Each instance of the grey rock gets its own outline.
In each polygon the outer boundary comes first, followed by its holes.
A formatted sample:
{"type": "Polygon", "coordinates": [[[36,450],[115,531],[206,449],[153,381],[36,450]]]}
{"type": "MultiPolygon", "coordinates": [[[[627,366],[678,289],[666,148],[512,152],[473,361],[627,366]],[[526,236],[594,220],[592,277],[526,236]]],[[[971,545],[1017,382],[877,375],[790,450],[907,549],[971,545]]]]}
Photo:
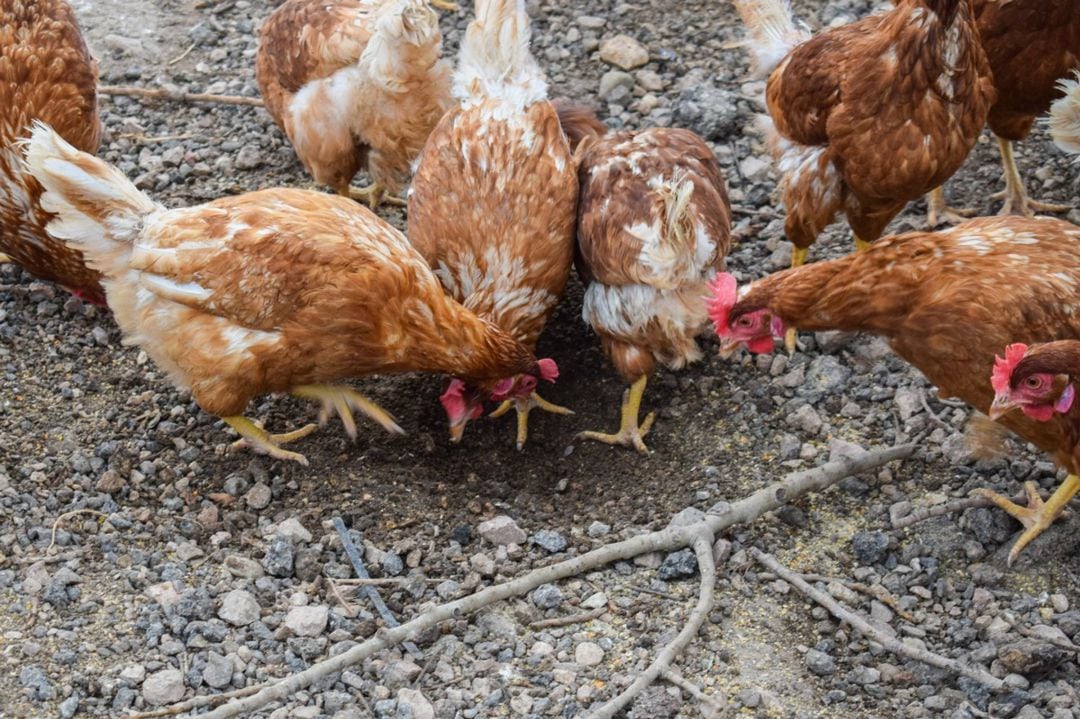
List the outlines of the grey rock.
{"type": "Polygon", "coordinates": [[[842,389],[851,377],[851,369],[841,364],[834,355],[819,355],[812,360],[806,375],[806,381],[802,390],[814,390],[824,393],[836,392],[842,389]]]}
{"type": "Polygon", "coordinates": [[[816,435],[823,426],[823,422],[820,416],[814,408],[807,404],[800,407],[789,414],[786,418],[786,422],[790,425],[795,427],[805,435],[816,435]]]}
{"type": "Polygon", "coordinates": [[[532,601],[534,605],[541,609],[552,609],[561,605],[564,598],[562,592],[556,585],[550,584],[545,584],[536,588],[530,595],[532,601]]]}
{"type": "Polygon", "coordinates": [[[633,716],[637,719],[672,719],[679,714],[683,703],[680,697],[669,692],[662,685],[654,685],[643,691],[632,703],[633,716]]]}
{"type": "Polygon", "coordinates": [[[761,703],[761,695],[759,691],[751,688],[744,688],[737,693],[737,698],[742,705],[743,706],[749,708],[757,708],[761,703]]]}
{"type": "Polygon", "coordinates": [[[147,703],[153,705],[161,705],[175,703],[183,697],[185,691],[184,676],[178,669],[167,668],[150,674],[142,684],[142,696],[147,703]]]}
{"type": "Polygon", "coordinates": [[[664,559],[657,571],[657,577],[664,581],[670,581],[694,576],[698,571],[698,563],[694,552],[688,548],[680,551],[668,554],[664,559]]]}
{"type": "Polygon", "coordinates": [[[741,126],[733,94],[710,83],[704,83],[685,88],[675,104],[675,119],[678,124],[688,127],[709,140],[720,140],[739,130],[741,126]]]}
{"type": "Polygon", "coordinates": [[[309,543],[312,539],[312,535],[302,524],[296,517],[290,517],[277,525],[275,534],[285,537],[294,543],[309,543]]]}
{"type": "Polygon", "coordinates": [[[604,655],[604,650],[596,643],[587,641],[578,644],[575,650],[575,661],[584,666],[594,666],[598,665],[603,661],[604,655]]]}
{"type": "Polygon", "coordinates": [[[567,541],[560,533],[550,530],[540,530],[533,535],[532,542],[551,554],[565,551],[567,547],[567,541]]]}
{"type": "Polygon", "coordinates": [[[251,170],[260,167],[264,162],[260,148],[256,145],[252,144],[242,146],[236,157],[235,164],[236,168],[242,170],[251,170]]]}
{"type": "Polygon", "coordinates": [[[821,676],[825,676],[834,674],[836,670],[835,662],[831,656],[816,649],[811,649],[806,652],[805,661],[807,666],[813,673],[821,676]]]}
{"type": "Polygon", "coordinates": [[[224,564],[226,569],[234,576],[252,580],[262,577],[265,573],[261,565],[256,561],[250,558],[239,555],[228,555],[225,559],[224,564]]]}
{"type": "Polygon", "coordinates": [[[878,563],[886,556],[889,542],[888,536],[878,531],[864,531],[856,534],[852,540],[852,550],[860,564],[869,566],[878,563]]]}
{"type": "Polygon", "coordinates": [[[607,100],[611,100],[616,89],[622,88],[628,91],[632,89],[634,85],[634,78],[628,73],[618,70],[610,70],[603,75],[600,80],[598,94],[601,99],[607,100]]]}
{"type": "Polygon", "coordinates": [[[418,690],[407,688],[401,688],[397,694],[397,717],[409,717],[413,719],[434,719],[435,711],[430,701],[418,690]]]}
{"type": "Polygon", "coordinates": [[[401,575],[404,570],[404,562],[400,555],[394,552],[384,552],[378,560],[384,576],[391,577],[401,575]]]}
{"type": "Polygon", "coordinates": [[[259,482],[250,488],[244,496],[244,500],[248,507],[258,510],[267,507],[272,499],[272,494],[270,488],[265,483],[259,482]]]}
{"type": "Polygon", "coordinates": [[[511,517],[504,515],[499,515],[478,525],[477,530],[484,539],[496,545],[523,544],[528,537],[511,517]]]}
{"type": "Polygon", "coordinates": [[[219,689],[226,687],[231,683],[233,672],[233,664],[231,660],[211,650],[208,654],[207,662],[202,671],[202,678],[205,683],[214,688],[219,689]]]}
{"type": "Polygon", "coordinates": [[[594,521],[587,527],[586,532],[590,538],[599,538],[607,535],[611,530],[611,526],[599,521],[594,521]]]}
{"type": "Polygon", "coordinates": [[[75,716],[80,704],[80,696],[76,693],[74,693],[63,701],[60,704],[58,708],[61,719],[70,719],[75,716]]]}
{"type": "Polygon", "coordinates": [[[324,605],[295,606],[289,610],[284,621],[285,626],[296,636],[305,637],[313,637],[322,634],[327,625],[329,617],[329,609],[324,605]]]}
{"type": "Polygon", "coordinates": [[[260,616],[260,605],[253,595],[245,590],[233,590],[226,594],[218,611],[218,617],[234,626],[246,626],[257,620],[260,616]]]}
{"type": "Polygon", "coordinates": [[[37,665],[27,665],[20,670],[18,679],[21,686],[28,690],[28,695],[32,700],[40,702],[53,700],[56,696],[56,690],[41,667],[37,665]]]}
{"type": "Polygon", "coordinates": [[[1028,638],[1006,644],[998,650],[998,659],[1006,670],[1029,677],[1039,677],[1049,673],[1069,657],[1068,652],[1064,649],[1044,641],[1028,638]]]}
{"type": "Polygon", "coordinates": [[[267,547],[262,563],[267,573],[273,576],[284,578],[289,577],[293,574],[295,558],[295,549],[290,539],[278,533],[271,541],[267,547]]]}

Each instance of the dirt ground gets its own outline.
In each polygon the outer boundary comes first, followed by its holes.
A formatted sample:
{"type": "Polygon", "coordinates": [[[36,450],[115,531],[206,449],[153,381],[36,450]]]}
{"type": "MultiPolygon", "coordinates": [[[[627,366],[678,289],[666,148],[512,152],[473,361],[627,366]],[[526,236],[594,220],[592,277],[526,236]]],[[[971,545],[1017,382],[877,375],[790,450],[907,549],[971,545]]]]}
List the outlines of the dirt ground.
{"type": "MultiPolygon", "coordinates": [[[[460,446],[448,443],[438,377],[411,375],[367,378],[355,385],[394,414],[407,436],[394,438],[367,424],[354,443],[333,423],[295,446],[311,461],[309,469],[230,450],[231,432],[174,389],[137,348],[121,347],[119,332],[105,311],[65,306],[66,295],[3,268],[0,281],[23,283],[29,291],[0,292],[0,380],[0,507],[0,532],[13,540],[0,548],[21,580],[20,554],[44,551],[52,523],[62,512],[91,506],[103,470],[114,470],[127,481],[112,506],[140,518],[143,534],[117,535],[121,553],[171,554],[176,530],[233,476],[273,487],[271,504],[253,515],[231,518],[240,532],[293,516],[312,529],[338,515],[376,546],[389,547],[420,535],[430,538],[500,513],[511,515],[529,534],[547,528],[578,539],[592,522],[609,523],[615,531],[662,526],[681,508],[740,498],[793,468],[813,465],[837,438],[867,447],[893,444],[919,434],[894,417],[891,396],[898,387],[925,388],[920,376],[897,359],[860,351],[870,338],[855,338],[835,353],[851,384],[816,404],[828,428],[807,438],[788,421],[793,385],[781,388],[768,360],[721,361],[713,352],[687,371],[654,376],[645,395],[645,409],[659,412],[648,456],[573,439],[578,430],[614,430],[623,386],[580,317],[581,288],[576,278],[541,340],[537,354],[557,358],[563,375],[544,397],[576,411],[570,418],[534,412],[527,447],[515,450],[513,417],[471,423],[460,446]],[[793,433],[812,447],[784,457],[781,438],[793,433]],[[106,460],[90,470],[73,469],[75,456],[106,460]],[[862,420],[841,413],[847,401],[863,407],[862,420]]],[[[738,130],[716,144],[738,206],[733,267],[753,277],[775,268],[781,208],[771,198],[775,175],[745,176],[744,158],[765,156],[752,122],[753,101],[738,19],[729,3],[585,0],[574,4],[534,3],[534,51],[552,80],[552,93],[589,101],[605,112],[596,87],[608,67],[568,35],[581,15],[608,18],[602,37],[624,31],[646,44],[665,83],[659,107],[676,107],[687,75],[727,91],[738,105],[738,130]]],[[[101,99],[107,137],[100,154],[133,177],[148,173],[146,192],[171,207],[269,186],[311,184],[281,133],[260,108],[101,99]],[[210,169],[183,176],[157,160],[175,147],[210,169]],[[261,161],[241,169],[235,158],[247,145],[257,148],[261,161]]],[[[107,84],[176,85],[186,90],[254,95],[254,31],[273,6],[248,1],[76,0],[74,5],[107,84]]],[[[722,587],[725,619],[707,627],[709,638],[687,660],[688,672],[717,692],[757,685],[774,699],[739,711],[745,716],[908,717],[909,696],[863,694],[832,705],[828,680],[807,674],[800,649],[818,642],[810,607],[795,596],[748,590],[735,570],[722,587]],[[700,669],[717,651],[728,668],[723,676],[700,669]]],[[[888,507],[903,499],[924,505],[928,495],[960,496],[973,485],[1015,489],[1020,472],[1004,460],[979,467],[960,466],[944,455],[937,444],[858,491],[836,491],[798,503],[808,520],[800,527],[770,519],[766,528],[735,532],[736,543],[764,545],[801,570],[848,577],[852,569],[851,539],[859,531],[889,531],[888,507]]],[[[57,716],[54,703],[28,703],[15,677],[28,659],[17,652],[27,626],[47,627],[44,644],[70,622],[131,638],[129,650],[77,660],[77,669],[87,675],[147,658],[125,604],[147,600],[90,548],[78,565],[84,599],[97,598],[97,609],[75,617],[3,588],[12,610],[0,610],[0,652],[3,658],[0,717],[57,716]]],[[[1050,531],[1020,567],[1006,571],[1000,558],[1010,542],[1000,538],[981,559],[1002,569],[1001,602],[1058,594],[1080,606],[1078,521],[1075,517],[1050,531]]],[[[1022,171],[1042,199],[1076,204],[1079,175],[1039,129],[1016,150],[1022,171]]],[[[889,534],[895,545],[935,546],[948,582],[969,583],[971,529],[954,517],[889,534]]],[[[989,214],[998,206],[988,198],[1001,187],[999,159],[992,138],[987,134],[948,189],[951,199],[989,214]]],[[[267,396],[247,412],[278,432],[297,427],[315,416],[310,404],[267,396]]],[[[805,1],[796,8],[814,26],[865,13],[867,3],[805,1]]],[[[841,222],[812,250],[816,259],[849,251],[849,230],[841,222]]],[[[1015,455],[1052,487],[1054,470],[1037,464],[1047,459],[1017,446],[1015,455]]],[[[443,19],[450,57],[470,12],[443,19]]],[[[893,223],[896,229],[924,228],[924,207],[917,203],[893,223]]],[[[964,412],[933,402],[952,434],[959,431],[964,412]]],[[[80,710],[97,717],[124,714],[92,699],[80,710]]],[[[626,116],[616,122],[649,125],[648,113],[620,105],[626,116]]],[[[76,540],[94,534],[88,517],[69,520],[76,540]]],[[[399,211],[379,211],[403,228],[399,211]]],[[[689,598],[696,589],[688,585],[675,593],[689,598]]],[[[956,688],[952,679],[939,678],[939,687],[956,688]]],[[[689,701],[678,716],[695,715],[689,701]]]]}

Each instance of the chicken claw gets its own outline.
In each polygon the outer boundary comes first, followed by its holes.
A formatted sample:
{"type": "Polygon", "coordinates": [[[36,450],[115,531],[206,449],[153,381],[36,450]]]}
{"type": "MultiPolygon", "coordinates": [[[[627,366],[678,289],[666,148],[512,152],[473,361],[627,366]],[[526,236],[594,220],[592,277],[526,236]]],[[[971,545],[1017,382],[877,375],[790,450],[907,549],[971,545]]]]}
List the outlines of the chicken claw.
{"type": "Polygon", "coordinates": [[[945,198],[943,187],[939,186],[930,192],[927,198],[927,221],[929,229],[933,230],[942,224],[960,224],[975,215],[975,210],[970,208],[954,208],[948,205],[945,198]]]}
{"type": "Polygon", "coordinates": [[[581,432],[576,435],[578,439],[589,439],[612,445],[619,445],[632,447],[642,454],[648,454],[649,450],[642,439],[650,430],[655,419],[655,412],[649,413],[643,422],[639,426],[638,418],[641,401],[647,381],[647,376],[643,375],[629,388],[624,392],[622,401],[620,429],[617,433],[611,434],[592,431],[581,432]]]}
{"type": "Polygon", "coordinates": [[[336,385],[316,385],[299,386],[290,391],[294,396],[321,402],[322,406],[319,416],[319,426],[324,425],[331,415],[336,413],[340,418],[350,438],[355,439],[357,435],[357,429],[352,410],[361,411],[389,432],[395,434],[405,434],[391,414],[358,392],[347,387],[336,385]]]}
{"type": "Polygon", "coordinates": [[[3,253],[0,253],[0,264],[4,264],[12,262],[11,258],[7,255],[3,253]]]}
{"type": "Polygon", "coordinates": [[[528,414],[534,408],[539,408],[551,413],[563,415],[575,414],[572,410],[549,402],[534,392],[528,397],[504,401],[500,406],[488,416],[495,418],[507,413],[511,407],[515,407],[517,411],[517,431],[516,446],[519,451],[523,449],[528,437],[528,414]]]}
{"type": "Polygon", "coordinates": [[[455,3],[448,0],[429,0],[430,4],[431,5],[441,10],[449,12],[457,12],[461,10],[460,6],[455,3]]]}
{"type": "Polygon", "coordinates": [[[1012,564],[1023,549],[1053,523],[1063,512],[1065,506],[1080,489],[1080,477],[1070,474],[1046,502],[1043,501],[1034,483],[1029,481],[1025,483],[1024,488],[1028,498],[1027,507],[1022,507],[1001,495],[986,489],[976,489],[972,494],[988,499],[1022,523],[1026,529],[1013,546],[1008,557],[1008,565],[1012,564]]]}
{"type": "Polygon", "coordinates": [[[1027,194],[1023,180],[1015,163],[1012,142],[999,137],[998,141],[1004,167],[1004,175],[1006,182],[1006,189],[991,196],[991,199],[1005,199],[999,215],[1021,215],[1032,218],[1038,212],[1050,212],[1057,213],[1066,212],[1073,208],[1068,205],[1059,205],[1032,200],[1027,194]]]}
{"type": "Polygon", "coordinates": [[[280,445],[307,436],[317,429],[317,425],[311,424],[289,433],[279,434],[271,434],[251,420],[243,416],[221,417],[232,428],[241,435],[241,439],[233,443],[233,448],[248,446],[258,452],[262,452],[275,459],[294,461],[308,467],[308,461],[304,455],[282,449],[280,445]]]}
{"type": "Polygon", "coordinates": [[[354,200],[366,202],[373,211],[382,203],[402,207],[407,206],[407,202],[400,198],[385,192],[385,188],[377,182],[373,182],[367,186],[360,188],[349,186],[339,194],[347,196],[354,200]]]}

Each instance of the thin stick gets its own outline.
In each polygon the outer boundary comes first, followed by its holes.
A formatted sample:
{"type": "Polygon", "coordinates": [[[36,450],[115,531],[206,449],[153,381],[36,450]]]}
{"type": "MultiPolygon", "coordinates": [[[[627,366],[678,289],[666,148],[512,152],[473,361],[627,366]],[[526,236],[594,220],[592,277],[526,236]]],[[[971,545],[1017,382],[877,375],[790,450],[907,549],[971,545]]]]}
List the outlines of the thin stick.
{"type": "MultiPolygon", "coordinates": [[[[352,540],[344,523],[340,517],[336,517],[331,521],[339,535],[346,553],[358,577],[362,579],[371,579],[361,556],[352,540]]],[[[390,611],[373,585],[362,586],[361,591],[365,594],[387,626],[393,628],[401,625],[390,611]]],[[[418,658],[422,658],[423,654],[415,644],[410,641],[406,641],[401,644],[409,653],[418,658]]]]}
{"type": "Polygon", "coordinates": [[[99,94],[110,96],[124,96],[140,98],[168,100],[183,102],[201,102],[261,107],[264,106],[262,99],[243,96],[233,96],[199,93],[174,92],[163,88],[149,88],[100,85],[97,89],[99,94]]]}
{"type": "Polygon", "coordinates": [[[127,715],[124,719],[154,719],[160,717],[173,716],[193,709],[220,704],[227,701],[252,695],[267,685],[260,684],[220,694],[198,695],[182,702],[160,709],[127,715]]]}
{"type": "Polygon", "coordinates": [[[586,622],[599,617],[608,611],[607,606],[599,607],[588,612],[553,618],[532,622],[529,626],[533,630],[559,627],[586,622]]]}
{"type": "Polygon", "coordinates": [[[952,427],[939,417],[930,407],[928,401],[926,392],[924,391],[920,393],[921,405],[933,423],[951,432],[952,427]]]}
{"type": "Polygon", "coordinates": [[[800,576],[783,565],[773,557],[751,546],[748,551],[755,560],[775,573],[804,594],[825,608],[838,619],[846,623],[866,637],[880,644],[890,652],[940,668],[969,677],[996,691],[1005,687],[1003,680],[998,679],[981,668],[905,644],[894,637],[889,636],[875,628],[860,615],[844,607],[827,593],[817,589],[805,581],[800,576]]]}
{"type": "Polygon", "coordinates": [[[46,553],[55,546],[57,532],[60,525],[67,519],[82,514],[91,514],[99,517],[102,519],[107,519],[107,515],[99,511],[86,508],[69,511],[59,515],[53,524],[51,534],[51,541],[45,551],[46,553]]]}
{"type": "Polygon", "coordinates": [[[714,603],[714,592],[716,576],[716,568],[712,553],[714,534],[702,526],[697,536],[693,538],[693,548],[698,562],[701,578],[698,602],[688,616],[683,628],[675,638],[659,652],[650,666],[635,679],[628,688],[589,715],[590,719],[611,719],[637,696],[654,682],[664,671],[669,669],[674,660],[698,633],[714,603]]]}
{"type": "Polygon", "coordinates": [[[201,719],[229,719],[256,711],[270,702],[281,701],[327,676],[345,669],[447,620],[464,617],[496,602],[524,595],[541,585],[581,574],[620,560],[626,560],[653,551],[671,551],[685,547],[698,537],[703,528],[713,535],[733,526],[753,522],[765,514],[810,492],[823,490],[845,478],[909,456],[913,453],[916,445],[901,445],[894,447],[865,452],[855,457],[846,457],[812,469],[790,474],[783,480],[762,489],[693,525],[671,527],[607,545],[555,564],[535,569],[512,580],[488,587],[471,595],[439,605],[397,627],[380,629],[374,636],[337,655],[263,686],[252,696],[236,699],[204,715],[201,719]]]}
{"type": "Polygon", "coordinates": [[[688,693],[702,705],[711,708],[716,714],[718,718],[726,715],[728,707],[724,701],[706,694],[694,684],[670,669],[666,669],[661,673],[661,678],[688,693]]]}
{"type": "MultiPolygon", "coordinates": [[[[942,504],[917,510],[892,522],[892,527],[896,529],[905,528],[928,519],[952,513],[961,512],[970,508],[993,507],[993,502],[986,498],[978,495],[958,499],[942,504]]],[[[1022,502],[1027,498],[1023,495],[1016,495],[1013,501],[1022,502]]]]}
{"type": "Polygon", "coordinates": [[[820,581],[825,583],[836,582],[854,591],[878,600],[889,607],[898,615],[905,620],[913,624],[917,621],[915,617],[901,608],[897,599],[882,585],[875,585],[871,586],[855,581],[839,578],[829,577],[824,575],[800,573],[801,577],[809,582],[816,582],[820,581]]]}
{"type": "Polygon", "coordinates": [[[194,42],[185,50],[178,56],[170,60],[166,64],[167,66],[171,66],[176,64],[180,62],[190,54],[194,49],[197,45],[197,41],[194,42]]]}

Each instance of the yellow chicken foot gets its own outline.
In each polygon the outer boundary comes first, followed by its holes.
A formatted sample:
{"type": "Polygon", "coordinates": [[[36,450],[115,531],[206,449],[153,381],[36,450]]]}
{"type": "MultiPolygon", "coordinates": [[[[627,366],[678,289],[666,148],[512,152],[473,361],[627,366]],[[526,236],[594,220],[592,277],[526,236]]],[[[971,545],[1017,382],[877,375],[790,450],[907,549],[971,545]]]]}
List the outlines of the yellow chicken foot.
{"type": "Polygon", "coordinates": [[[858,253],[864,252],[872,247],[873,243],[865,241],[856,236],[854,237],[855,251],[858,253]]]}
{"type": "Polygon", "coordinates": [[[511,407],[515,407],[517,411],[517,434],[516,445],[518,450],[522,450],[527,440],[528,434],[528,414],[535,407],[555,414],[566,415],[574,414],[573,410],[548,402],[534,392],[529,397],[505,401],[493,412],[489,416],[493,418],[502,416],[508,412],[511,407]]]}
{"type": "Polygon", "coordinates": [[[928,226],[932,230],[944,223],[953,224],[958,224],[975,215],[975,210],[971,208],[954,208],[948,205],[945,198],[943,187],[939,186],[930,192],[927,198],[927,216],[928,226]]]}
{"type": "Polygon", "coordinates": [[[1046,203],[1033,200],[1027,195],[1023,180],[1016,165],[1012,142],[999,137],[998,141],[1003,163],[1006,187],[1004,191],[991,195],[992,199],[1005,199],[999,215],[1010,215],[1015,214],[1031,217],[1037,212],[1049,212],[1058,213],[1070,211],[1071,206],[1046,203]]]}
{"type": "Polygon", "coordinates": [[[243,416],[230,416],[221,418],[243,438],[233,443],[234,448],[245,446],[250,447],[275,459],[295,461],[307,467],[309,462],[304,455],[282,449],[280,445],[307,436],[317,429],[317,425],[311,424],[289,433],[279,434],[271,434],[251,420],[243,416]]]}
{"type": "MultiPolygon", "coordinates": [[[[801,248],[794,245],[792,252],[791,267],[794,268],[804,265],[809,253],[809,248],[801,248]]],[[[796,328],[790,328],[785,332],[784,346],[789,354],[794,354],[797,348],[797,332],[796,328]]]]}
{"type": "Polygon", "coordinates": [[[624,392],[621,407],[621,421],[618,433],[610,434],[592,431],[586,431],[578,433],[577,438],[594,440],[608,444],[632,447],[642,454],[647,454],[649,450],[642,438],[647,435],[655,419],[655,412],[650,412],[639,427],[638,420],[641,401],[647,382],[647,376],[643,375],[637,380],[624,392]]]}
{"type": "Polygon", "coordinates": [[[429,0],[430,4],[431,5],[443,11],[454,12],[460,11],[460,6],[453,2],[446,0],[429,0]]]}
{"type": "Polygon", "coordinates": [[[1062,513],[1066,505],[1080,489],[1080,477],[1070,474],[1046,502],[1042,500],[1033,482],[1026,482],[1024,486],[1028,499],[1027,507],[1021,507],[1001,495],[986,489],[977,489],[973,493],[989,500],[1022,523],[1026,529],[1011,549],[1008,558],[1008,565],[1012,564],[1023,549],[1053,523],[1062,513]]]}
{"type": "Polygon", "coordinates": [[[0,253],[0,264],[11,263],[12,261],[10,257],[6,254],[2,253],[0,253]]]}
{"type": "Polygon", "coordinates": [[[402,207],[407,206],[407,202],[400,198],[386,193],[384,187],[377,182],[372,182],[370,185],[360,188],[349,186],[340,194],[347,196],[354,200],[366,202],[373,211],[382,203],[402,207]]]}
{"type": "Polygon", "coordinates": [[[357,435],[357,429],[353,413],[354,409],[362,412],[389,432],[395,434],[405,434],[391,414],[358,392],[347,387],[336,385],[323,385],[318,384],[298,386],[290,391],[294,396],[320,402],[322,406],[319,416],[319,424],[323,426],[334,412],[339,416],[350,438],[355,439],[357,435]]]}

